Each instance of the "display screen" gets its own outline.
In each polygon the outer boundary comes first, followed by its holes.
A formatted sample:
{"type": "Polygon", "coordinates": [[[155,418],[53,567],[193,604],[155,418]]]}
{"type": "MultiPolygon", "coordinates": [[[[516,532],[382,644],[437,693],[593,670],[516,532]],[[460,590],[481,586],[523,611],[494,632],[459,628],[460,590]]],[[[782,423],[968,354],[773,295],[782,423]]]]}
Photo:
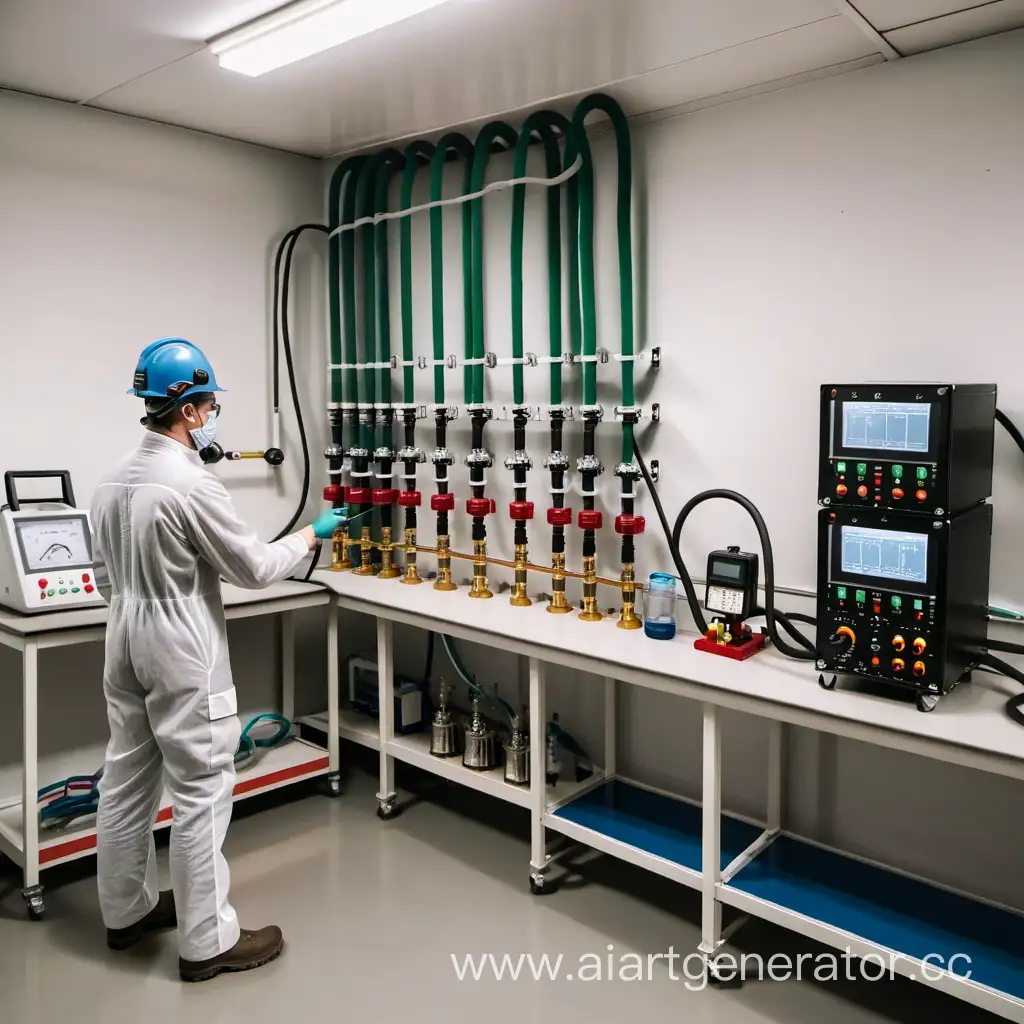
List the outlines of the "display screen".
{"type": "Polygon", "coordinates": [[[736,580],[740,580],[743,566],[739,563],[719,561],[713,561],[711,566],[713,576],[736,580]]]}
{"type": "Polygon", "coordinates": [[[928,546],[929,538],[927,534],[876,529],[844,525],[841,529],[842,539],[841,569],[844,573],[869,576],[926,586],[928,573],[928,546]]]}
{"type": "Polygon", "coordinates": [[[15,520],[15,525],[24,563],[24,569],[28,572],[42,572],[60,569],[87,568],[92,564],[91,546],[86,519],[82,514],[64,517],[28,518],[15,520]]]}
{"type": "Polygon", "coordinates": [[[848,402],[843,402],[843,447],[849,449],[864,449],[886,451],[897,453],[925,453],[929,452],[931,404],[927,403],[867,402],[848,402]]]}

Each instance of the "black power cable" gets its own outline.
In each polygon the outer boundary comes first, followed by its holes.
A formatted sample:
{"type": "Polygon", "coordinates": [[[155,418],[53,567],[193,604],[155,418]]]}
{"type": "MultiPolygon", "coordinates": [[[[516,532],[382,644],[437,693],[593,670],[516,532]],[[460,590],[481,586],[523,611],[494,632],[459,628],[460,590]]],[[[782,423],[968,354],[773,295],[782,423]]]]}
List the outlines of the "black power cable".
{"type": "MultiPolygon", "coordinates": [[[[980,659],[982,664],[994,669],[998,673],[1024,685],[1024,673],[994,655],[986,654],[980,659]]],[[[1006,711],[1010,718],[1020,725],[1024,726],[1024,693],[1007,700],[1006,711]]]]}
{"type": "Polygon", "coordinates": [[[995,412],[995,419],[1007,432],[1021,451],[1024,452],[1024,436],[1019,429],[1009,418],[1005,413],[998,409],[995,412]]]}
{"type": "Polygon", "coordinates": [[[701,632],[707,632],[707,625],[691,578],[682,559],[680,543],[682,528],[693,509],[707,500],[720,499],[733,501],[745,509],[754,521],[761,542],[765,581],[765,614],[769,636],[779,651],[789,657],[799,660],[817,660],[814,644],[796,629],[791,620],[798,617],[778,613],[774,606],[775,586],[773,550],[766,525],[757,507],[741,493],[725,489],[709,490],[697,495],[686,504],[677,517],[674,527],[670,530],[661,500],[641,452],[634,437],[634,452],[649,490],[668,542],[671,555],[686,594],[692,617],[701,632]],[[801,646],[791,646],[779,635],[779,624],[801,646]]]}

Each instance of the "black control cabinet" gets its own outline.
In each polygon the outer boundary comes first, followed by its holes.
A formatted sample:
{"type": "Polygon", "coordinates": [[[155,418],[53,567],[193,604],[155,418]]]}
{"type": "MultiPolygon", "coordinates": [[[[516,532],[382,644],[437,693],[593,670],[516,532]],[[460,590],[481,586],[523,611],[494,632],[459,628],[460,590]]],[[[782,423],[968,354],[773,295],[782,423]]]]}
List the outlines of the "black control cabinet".
{"type": "Polygon", "coordinates": [[[818,563],[817,642],[820,669],[893,682],[924,694],[943,695],[975,666],[986,645],[992,518],[992,507],[979,503],[961,514],[942,518],[873,509],[825,508],[819,514],[818,563]]]}
{"type": "Polygon", "coordinates": [[[996,401],[995,384],[826,384],[821,387],[819,501],[822,505],[914,511],[940,517],[955,514],[986,500],[991,495],[996,401]]]}

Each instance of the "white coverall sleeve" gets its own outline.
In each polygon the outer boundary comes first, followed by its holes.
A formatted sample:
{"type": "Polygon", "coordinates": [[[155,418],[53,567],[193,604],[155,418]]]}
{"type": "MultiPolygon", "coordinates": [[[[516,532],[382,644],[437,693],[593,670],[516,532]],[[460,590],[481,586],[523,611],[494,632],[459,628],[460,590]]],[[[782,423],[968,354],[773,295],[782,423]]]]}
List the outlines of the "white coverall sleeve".
{"type": "Polygon", "coordinates": [[[112,590],[106,563],[106,558],[101,544],[98,539],[98,535],[93,536],[93,575],[99,595],[105,603],[109,606],[112,590]]]}
{"type": "Polygon", "coordinates": [[[203,480],[194,487],[185,500],[185,515],[187,535],[201,555],[231,584],[246,589],[262,589],[288,576],[310,551],[303,535],[295,534],[269,544],[260,541],[254,532],[239,519],[230,496],[221,481],[214,474],[204,473],[203,480]]]}

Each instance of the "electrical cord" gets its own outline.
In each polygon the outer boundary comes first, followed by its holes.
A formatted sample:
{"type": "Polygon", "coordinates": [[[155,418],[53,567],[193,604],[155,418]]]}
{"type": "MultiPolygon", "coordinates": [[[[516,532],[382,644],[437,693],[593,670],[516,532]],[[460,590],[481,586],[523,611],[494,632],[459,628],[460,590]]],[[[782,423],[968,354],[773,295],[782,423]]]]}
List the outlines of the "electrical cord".
{"type": "Polygon", "coordinates": [[[282,745],[292,737],[292,722],[283,716],[275,713],[260,714],[250,720],[241,734],[238,747],[234,757],[236,771],[242,771],[250,769],[271,749],[282,745]],[[271,723],[277,727],[270,736],[257,737],[253,735],[253,730],[271,723]]]}
{"type": "MultiPolygon", "coordinates": [[[[1018,682],[1024,685],[1024,673],[1001,659],[990,654],[986,654],[981,659],[981,663],[993,669],[999,674],[1018,682]]],[[[1024,726],[1024,693],[1008,700],[1006,704],[1006,711],[1009,717],[1018,724],[1024,726]]]]}
{"type": "Polygon", "coordinates": [[[462,660],[458,652],[453,638],[444,634],[440,634],[442,642],[450,661],[458,674],[471,693],[488,703],[497,711],[507,717],[510,723],[516,716],[514,709],[497,694],[490,694],[482,688],[469,671],[462,660]]]}
{"type": "Polygon", "coordinates": [[[1011,654],[1024,655],[1024,645],[988,638],[986,644],[989,649],[1011,654]]]}
{"type": "Polygon", "coordinates": [[[656,511],[669,544],[669,549],[686,594],[691,613],[698,628],[703,634],[708,628],[691,578],[682,559],[680,541],[682,528],[693,509],[706,501],[719,498],[735,502],[745,509],[754,521],[761,542],[765,580],[765,614],[769,635],[773,643],[781,653],[797,660],[817,660],[817,653],[813,643],[796,630],[791,620],[797,617],[777,612],[774,606],[775,586],[773,550],[766,525],[758,509],[749,499],[735,491],[721,489],[705,491],[691,499],[680,512],[671,531],[656,487],[634,437],[633,450],[655,505],[656,511]],[[800,646],[794,648],[781,638],[778,628],[779,623],[800,646]]]}
{"type": "Polygon", "coordinates": [[[1011,421],[1007,415],[997,408],[995,414],[995,419],[1007,432],[1020,450],[1024,453],[1024,435],[1015,424],[1011,421]]]}

